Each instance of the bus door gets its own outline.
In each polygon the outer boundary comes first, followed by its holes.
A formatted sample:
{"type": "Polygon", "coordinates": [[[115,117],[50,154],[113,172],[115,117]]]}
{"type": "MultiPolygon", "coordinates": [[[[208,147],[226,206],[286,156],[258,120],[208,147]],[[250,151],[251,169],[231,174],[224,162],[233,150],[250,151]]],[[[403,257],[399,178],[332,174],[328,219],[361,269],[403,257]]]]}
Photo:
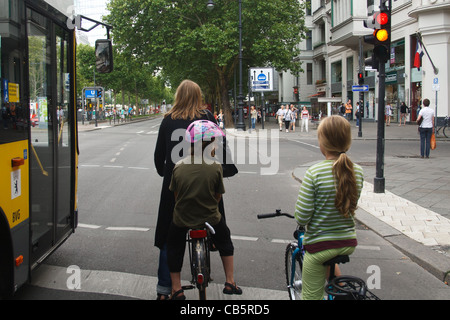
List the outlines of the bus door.
{"type": "Polygon", "coordinates": [[[31,165],[30,169],[31,217],[31,260],[33,266],[39,263],[72,232],[71,222],[74,218],[73,213],[73,176],[74,164],[73,141],[72,136],[74,121],[73,108],[71,99],[72,57],[72,34],[55,23],[43,14],[27,8],[27,27],[29,62],[29,75],[30,109],[31,117],[35,118],[30,135],[30,151],[31,165]]]}

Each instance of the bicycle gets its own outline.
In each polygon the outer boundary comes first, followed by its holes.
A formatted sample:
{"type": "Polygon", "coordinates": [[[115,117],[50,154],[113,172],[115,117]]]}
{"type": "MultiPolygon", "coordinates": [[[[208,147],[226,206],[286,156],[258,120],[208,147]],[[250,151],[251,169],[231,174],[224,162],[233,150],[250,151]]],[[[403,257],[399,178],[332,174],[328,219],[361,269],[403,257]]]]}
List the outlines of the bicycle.
{"type": "Polygon", "coordinates": [[[446,128],[447,129],[449,125],[448,124],[449,117],[447,115],[444,120],[444,124],[438,128],[437,128],[436,132],[436,136],[439,136],[440,134],[439,130],[440,131],[442,128],[442,132],[443,134],[446,138],[450,138],[449,137],[446,132],[446,128]]]}
{"type": "MultiPolygon", "coordinates": [[[[350,262],[348,254],[343,256],[338,256],[323,263],[330,267],[330,274],[325,289],[327,300],[380,300],[378,297],[368,290],[365,281],[359,278],[351,276],[335,276],[335,268],[336,264],[350,262]]],[[[290,300],[300,300],[302,289],[302,277],[303,261],[305,250],[303,244],[304,235],[305,231],[304,227],[299,225],[294,233],[295,240],[288,244],[286,248],[285,259],[285,268],[287,287],[290,300]]],[[[292,215],[287,213],[283,213],[277,209],[275,213],[263,214],[257,215],[258,219],[263,219],[284,216],[292,219],[296,218],[292,215]]]]}
{"type": "Polygon", "coordinates": [[[205,228],[197,229],[191,229],[187,234],[187,241],[189,245],[189,257],[192,277],[190,286],[182,286],[183,290],[189,290],[197,288],[199,291],[199,300],[206,300],[206,289],[211,281],[210,252],[212,248],[211,234],[215,234],[214,228],[206,222],[205,224],[205,228]]]}

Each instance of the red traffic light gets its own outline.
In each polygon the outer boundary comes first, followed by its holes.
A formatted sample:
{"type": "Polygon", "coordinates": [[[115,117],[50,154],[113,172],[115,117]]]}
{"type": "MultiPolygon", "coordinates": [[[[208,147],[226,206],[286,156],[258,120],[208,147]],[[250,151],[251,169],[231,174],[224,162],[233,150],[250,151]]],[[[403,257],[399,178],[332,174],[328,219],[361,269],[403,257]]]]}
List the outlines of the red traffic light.
{"type": "Polygon", "coordinates": [[[388,23],[389,21],[389,17],[387,13],[383,12],[376,14],[376,20],[379,25],[382,26],[388,23]]]}

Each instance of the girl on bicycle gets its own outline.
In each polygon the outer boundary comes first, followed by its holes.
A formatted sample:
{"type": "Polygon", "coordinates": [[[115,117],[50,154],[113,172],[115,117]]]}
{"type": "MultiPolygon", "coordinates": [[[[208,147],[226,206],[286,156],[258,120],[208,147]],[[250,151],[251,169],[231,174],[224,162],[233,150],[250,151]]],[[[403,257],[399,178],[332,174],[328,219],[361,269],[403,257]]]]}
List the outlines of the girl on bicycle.
{"type": "MultiPolygon", "coordinates": [[[[339,255],[349,255],[353,253],[357,245],[354,215],[357,208],[357,204],[363,185],[363,169],[351,161],[347,154],[352,142],[350,123],[341,116],[332,116],[324,119],[318,127],[318,138],[320,149],[325,158],[323,161],[310,167],[306,173],[296,203],[295,216],[298,224],[306,226],[304,242],[305,251],[302,274],[302,298],[306,300],[311,299],[321,300],[324,296],[324,284],[327,278],[327,268],[323,263],[339,255]]],[[[336,275],[339,275],[339,270],[336,265],[336,275]]]]}
{"type": "Polygon", "coordinates": [[[213,121],[199,120],[192,123],[186,130],[186,140],[191,143],[191,155],[179,161],[175,166],[169,188],[174,193],[175,201],[172,224],[170,225],[167,243],[168,257],[168,262],[172,284],[172,300],[184,300],[185,298],[181,284],[180,274],[182,266],[186,243],[186,234],[189,229],[203,228],[206,221],[216,230],[215,235],[211,235],[213,243],[220,253],[225,273],[226,281],[223,293],[228,294],[242,294],[242,290],[236,286],[234,279],[234,249],[229,228],[227,226],[224,218],[219,211],[218,203],[225,192],[223,181],[223,172],[221,164],[214,160],[214,139],[225,137],[222,131],[213,121]]]}

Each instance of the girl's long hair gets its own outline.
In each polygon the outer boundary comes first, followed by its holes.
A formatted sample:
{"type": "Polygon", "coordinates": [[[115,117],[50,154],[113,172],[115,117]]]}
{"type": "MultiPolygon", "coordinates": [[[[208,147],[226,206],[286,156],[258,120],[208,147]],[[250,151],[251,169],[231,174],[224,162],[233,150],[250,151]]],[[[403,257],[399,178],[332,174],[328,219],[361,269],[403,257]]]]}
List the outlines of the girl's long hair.
{"type": "Polygon", "coordinates": [[[357,208],[358,196],[358,192],[353,163],[346,153],[350,148],[352,140],[351,135],[351,127],[348,121],[344,118],[340,116],[332,116],[324,119],[319,126],[318,131],[319,142],[322,148],[332,155],[336,155],[337,159],[333,165],[333,173],[335,180],[336,193],[335,206],[342,215],[347,218],[354,215],[357,208]]]}
{"type": "Polygon", "coordinates": [[[170,111],[165,114],[165,118],[170,115],[174,120],[180,119],[187,120],[192,120],[200,118],[205,113],[204,108],[202,92],[200,86],[196,83],[190,80],[184,80],[178,87],[175,96],[175,101],[173,106],[170,111]]]}

